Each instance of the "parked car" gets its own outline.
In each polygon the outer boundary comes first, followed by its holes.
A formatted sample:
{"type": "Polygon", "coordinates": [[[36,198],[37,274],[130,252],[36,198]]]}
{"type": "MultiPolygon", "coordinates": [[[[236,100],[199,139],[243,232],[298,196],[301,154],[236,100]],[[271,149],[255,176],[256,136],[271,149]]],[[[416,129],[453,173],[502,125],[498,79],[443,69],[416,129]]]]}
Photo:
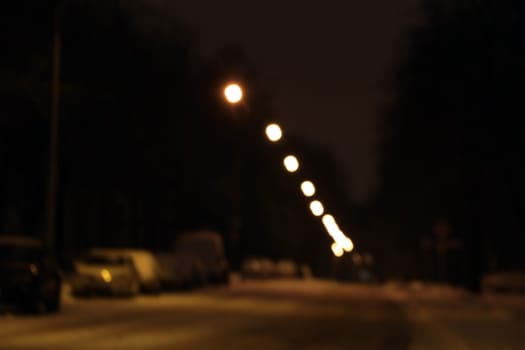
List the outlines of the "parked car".
{"type": "Polygon", "coordinates": [[[160,277],[162,288],[165,290],[171,290],[201,286],[207,283],[207,278],[205,268],[203,264],[198,257],[186,254],[164,253],[155,254],[155,256],[159,264],[160,277]]]}
{"type": "Polygon", "coordinates": [[[274,277],[276,272],[275,269],[276,269],[275,264],[270,258],[251,257],[244,260],[241,267],[241,277],[244,279],[264,279],[274,277]]]}
{"type": "Polygon", "coordinates": [[[294,261],[285,259],[277,261],[275,268],[275,276],[281,278],[296,278],[301,276],[299,269],[297,265],[294,261]]]}
{"type": "Polygon", "coordinates": [[[160,269],[157,261],[152,253],[146,250],[140,249],[118,248],[94,248],[88,253],[95,255],[102,255],[117,258],[130,259],[138,277],[139,283],[140,291],[146,293],[158,293],[161,289],[160,269]]]}
{"type": "Polygon", "coordinates": [[[38,240],[22,236],[10,235],[8,236],[0,236],[0,303],[14,304],[24,311],[40,313],[45,312],[54,312],[60,309],[62,274],[57,264],[45,250],[42,243],[38,240]]]}
{"type": "Polygon", "coordinates": [[[162,289],[167,290],[180,289],[186,287],[189,276],[188,274],[178,263],[174,254],[164,253],[155,254],[159,267],[159,277],[162,289]]]}
{"type": "Polygon", "coordinates": [[[100,252],[90,253],[81,259],[75,261],[75,274],[71,280],[72,293],[76,296],[87,296],[99,294],[118,296],[134,296],[140,291],[140,283],[138,274],[131,258],[127,256],[119,256],[98,251],[100,252]]]}
{"type": "Polygon", "coordinates": [[[491,292],[504,292],[525,293],[525,272],[521,271],[500,271],[498,272],[493,272],[483,276],[482,281],[482,287],[484,291],[491,292]]]}
{"type": "Polygon", "coordinates": [[[197,267],[193,259],[198,259],[203,269],[206,281],[212,283],[227,283],[229,279],[229,268],[227,260],[225,256],[222,238],[219,233],[211,231],[198,231],[194,232],[187,232],[178,237],[175,243],[175,254],[181,261],[185,261],[191,266],[197,267]]]}

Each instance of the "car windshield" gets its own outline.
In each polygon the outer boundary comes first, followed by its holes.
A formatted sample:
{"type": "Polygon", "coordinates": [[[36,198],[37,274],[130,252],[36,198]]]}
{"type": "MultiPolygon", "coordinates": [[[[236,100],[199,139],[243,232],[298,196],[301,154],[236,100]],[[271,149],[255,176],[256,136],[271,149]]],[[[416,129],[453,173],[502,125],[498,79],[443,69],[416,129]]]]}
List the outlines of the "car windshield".
{"type": "Polygon", "coordinates": [[[120,257],[115,257],[100,255],[89,255],[81,259],[82,263],[86,264],[87,265],[96,265],[117,266],[123,266],[129,264],[129,259],[124,258],[120,257]]]}

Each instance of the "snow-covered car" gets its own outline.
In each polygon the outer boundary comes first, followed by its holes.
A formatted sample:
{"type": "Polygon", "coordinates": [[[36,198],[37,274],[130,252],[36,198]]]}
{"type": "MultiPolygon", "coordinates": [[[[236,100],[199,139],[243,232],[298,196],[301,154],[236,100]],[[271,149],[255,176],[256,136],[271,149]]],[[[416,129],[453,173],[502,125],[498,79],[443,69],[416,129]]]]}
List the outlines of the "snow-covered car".
{"type": "Polygon", "coordinates": [[[154,254],[159,266],[159,277],[162,289],[166,290],[179,289],[185,287],[185,283],[188,279],[188,277],[183,269],[177,263],[174,255],[167,253],[160,253],[154,254]]]}
{"type": "Polygon", "coordinates": [[[157,261],[154,255],[150,251],[142,249],[122,248],[95,248],[90,251],[90,254],[109,256],[107,257],[130,259],[138,277],[140,291],[146,293],[156,293],[161,290],[160,269],[157,261]]]}
{"type": "Polygon", "coordinates": [[[62,274],[57,264],[45,250],[41,241],[36,239],[18,235],[0,236],[0,303],[14,304],[24,311],[39,313],[44,312],[54,312],[60,309],[62,274]]]}
{"type": "Polygon", "coordinates": [[[155,255],[159,265],[161,285],[164,290],[171,290],[191,287],[204,285],[207,281],[205,269],[201,261],[197,257],[190,255],[179,255],[172,253],[159,253],[155,255]]]}
{"type": "MultiPolygon", "coordinates": [[[[222,238],[219,233],[211,231],[197,231],[193,232],[188,232],[183,234],[176,239],[174,253],[182,260],[190,262],[194,259],[198,259],[203,269],[206,281],[212,283],[227,283],[229,279],[229,269],[227,260],[225,256],[222,238]]],[[[191,267],[195,263],[188,263],[191,267]]]]}
{"type": "Polygon", "coordinates": [[[245,279],[254,278],[262,279],[267,278],[272,278],[275,274],[275,264],[270,258],[264,258],[252,257],[244,260],[241,267],[241,277],[245,279]]]}
{"type": "Polygon", "coordinates": [[[275,276],[281,278],[295,278],[300,277],[300,273],[297,265],[294,261],[285,259],[277,261],[275,268],[275,276]]]}
{"type": "Polygon", "coordinates": [[[525,292],[525,272],[519,271],[502,271],[486,274],[482,279],[482,287],[484,291],[491,292],[512,292],[521,293],[525,292]]]}
{"type": "Polygon", "coordinates": [[[118,256],[101,252],[91,252],[81,259],[76,260],[74,264],[76,273],[71,280],[71,285],[72,291],[75,296],[85,296],[99,294],[119,296],[134,296],[139,292],[140,284],[138,274],[130,257],[124,256],[118,256]]]}

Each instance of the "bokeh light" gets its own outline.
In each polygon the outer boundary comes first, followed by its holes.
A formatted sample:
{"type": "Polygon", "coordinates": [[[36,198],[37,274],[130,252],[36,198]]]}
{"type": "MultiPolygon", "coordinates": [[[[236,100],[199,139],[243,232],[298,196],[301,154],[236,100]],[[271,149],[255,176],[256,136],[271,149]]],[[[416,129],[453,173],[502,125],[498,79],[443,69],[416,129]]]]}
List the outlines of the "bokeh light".
{"type": "Polygon", "coordinates": [[[103,281],[107,283],[110,283],[112,281],[112,277],[110,271],[106,269],[102,269],[100,273],[100,275],[103,281]]]}
{"type": "Polygon", "coordinates": [[[282,130],[280,126],[278,124],[272,123],[266,127],[266,134],[268,139],[272,142],[277,142],[281,140],[282,136],[282,130]]]}
{"type": "Polygon", "coordinates": [[[316,191],[316,189],[314,185],[311,181],[304,181],[301,185],[301,189],[303,193],[306,197],[311,197],[315,195],[316,191]]]}
{"type": "Polygon", "coordinates": [[[343,248],[338,245],[338,244],[334,242],[331,247],[332,251],[334,255],[334,256],[338,257],[338,258],[343,256],[344,252],[343,248]]]}
{"type": "Polygon", "coordinates": [[[229,103],[234,104],[238,103],[242,100],[243,94],[242,88],[239,85],[235,83],[231,83],[226,86],[224,90],[224,94],[226,99],[229,103]]]}
{"type": "Polygon", "coordinates": [[[324,214],[324,208],[323,204],[319,201],[315,200],[317,201],[312,201],[310,204],[310,209],[313,215],[317,217],[319,217],[324,214]]]}
{"type": "Polygon", "coordinates": [[[284,158],[284,165],[287,171],[291,173],[292,173],[296,172],[299,168],[299,163],[298,159],[294,156],[293,155],[289,155],[284,158]]]}

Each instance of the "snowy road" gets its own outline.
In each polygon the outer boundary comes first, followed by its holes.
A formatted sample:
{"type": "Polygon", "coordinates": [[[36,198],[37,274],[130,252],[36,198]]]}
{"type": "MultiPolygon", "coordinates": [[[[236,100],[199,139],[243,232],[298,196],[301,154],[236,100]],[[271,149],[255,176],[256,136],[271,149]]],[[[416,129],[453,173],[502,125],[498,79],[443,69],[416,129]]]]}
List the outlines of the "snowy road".
{"type": "Polygon", "coordinates": [[[398,286],[368,287],[317,281],[283,281],[260,283],[236,283],[231,288],[118,300],[105,299],[79,300],[65,296],[62,311],[56,315],[33,317],[20,315],[0,314],[0,349],[278,349],[472,349],[523,349],[525,345],[525,310],[522,303],[505,303],[500,300],[473,298],[455,291],[428,289],[409,290],[398,286]]]}

